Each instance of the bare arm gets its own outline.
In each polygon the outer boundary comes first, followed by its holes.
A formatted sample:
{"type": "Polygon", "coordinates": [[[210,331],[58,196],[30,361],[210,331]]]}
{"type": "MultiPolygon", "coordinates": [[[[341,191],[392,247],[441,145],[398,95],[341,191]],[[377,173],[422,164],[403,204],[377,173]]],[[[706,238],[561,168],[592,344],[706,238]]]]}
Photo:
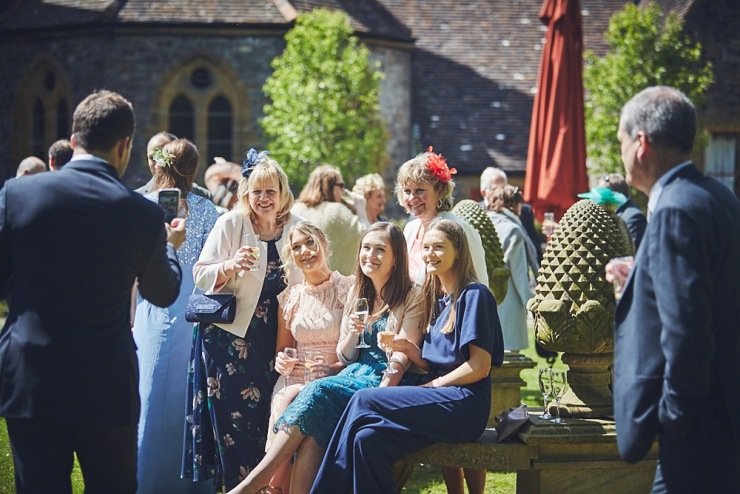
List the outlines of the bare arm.
{"type": "Polygon", "coordinates": [[[488,352],[473,344],[468,344],[470,357],[456,368],[444,376],[439,377],[423,385],[429,387],[453,386],[454,385],[461,386],[477,382],[489,375],[491,368],[491,356],[488,352]]]}

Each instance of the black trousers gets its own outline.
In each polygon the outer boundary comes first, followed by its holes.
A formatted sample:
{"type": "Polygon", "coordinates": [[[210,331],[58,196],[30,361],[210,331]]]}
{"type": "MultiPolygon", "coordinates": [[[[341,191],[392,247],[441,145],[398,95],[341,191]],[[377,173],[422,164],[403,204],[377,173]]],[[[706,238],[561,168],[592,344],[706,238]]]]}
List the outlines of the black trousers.
{"type": "Polygon", "coordinates": [[[14,460],[16,494],[72,494],[70,475],[73,465],[73,454],[77,454],[84,480],[86,494],[134,494],[136,490],[137,442],[137,425],[123,426],[95,425],[73,425],[38,419],[19,419],[7,418],[6,422],[14,460]]]}

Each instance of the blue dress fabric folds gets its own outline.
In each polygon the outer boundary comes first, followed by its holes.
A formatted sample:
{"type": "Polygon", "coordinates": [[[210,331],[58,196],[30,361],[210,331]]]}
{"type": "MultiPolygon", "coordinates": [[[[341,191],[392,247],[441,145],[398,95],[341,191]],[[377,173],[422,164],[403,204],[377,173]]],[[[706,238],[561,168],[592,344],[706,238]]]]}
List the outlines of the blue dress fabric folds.
{"type": "Polygon", "coordinates": [[[377,387],[380,383],[387,360],[385,354],[377,345],[377,333],[386,327],[387,312],[370,325],[370,330],[365,336],[365,340],[371,347],[359,351],[358,360],[345,368],[336,375],[312,381],[302,390],[277,421],[275,425],[275,432],[296,425],[304,435],[313,437],[320,446],[326,446],[349,400],[358,390],[377,387]]]}
{"type": "MultiPolygon", "coordinates": [[[[491,392],[491,375],[479,381],[463,386],[426,387],[406,386],[360,390],[352,397],[331,439],[311,493],[394,493],[392,468],[395,462],[405,455],[437,442],[455,443],[475,441],[485,429],[490,408],[491,392]]],[[[499,366],[503,363],[503,338],[494,298],[486,286],[476,283],[468,286],[463,290],[457,302],[455,328],[453,332],[446,334],[440,333],[451,311],[449,296],[439,300],[444,307],[425,338],[422,355],[431,367],[428,380],[445,375],[469,359],[469,345],[472,344],[492,354],[492,365],[499,366]]]]}

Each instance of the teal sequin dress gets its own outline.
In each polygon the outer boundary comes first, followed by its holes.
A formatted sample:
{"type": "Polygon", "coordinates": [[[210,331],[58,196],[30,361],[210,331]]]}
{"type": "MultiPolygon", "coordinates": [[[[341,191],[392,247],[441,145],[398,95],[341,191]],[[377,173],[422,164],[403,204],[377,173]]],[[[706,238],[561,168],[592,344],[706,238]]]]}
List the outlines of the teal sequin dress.
{"type": "Polygon", "coordinates": [[[365,334],[365,340],[371,348],[360,349],[357,361],[349,365],[336,375],[313,381],[306,385],[277,421],[274,427],[275,432],[296,425],[304,435],[313,437],[320,446],[326,447],[347,404],[356,391],[367,388],[377,387],[380,383],[387,363],[386,355],[377,345],[377,333],[386,326],[387,312],[370,325],[370,331],[365,334]]]}

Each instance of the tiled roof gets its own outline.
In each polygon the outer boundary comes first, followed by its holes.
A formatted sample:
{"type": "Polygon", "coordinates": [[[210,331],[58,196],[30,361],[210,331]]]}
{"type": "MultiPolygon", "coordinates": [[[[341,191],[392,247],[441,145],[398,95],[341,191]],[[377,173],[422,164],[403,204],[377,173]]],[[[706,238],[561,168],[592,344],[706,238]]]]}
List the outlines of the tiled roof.
{"type": "MultiPolygon", "coordinates": [[[[412,30],[412,36],[417,39],[413,63],[413,120],[418,126],[421,149],[431,144],[462,172],[477,173],[486,166],[496,164],[510,170],[525,170],[531,110],[546,28],[537,17],[543,0],[476,1],[472,0],[427,1],[423,0],[381,0],[384,5],[412,30]]],[[[581,0],[585,47],[602,54],[606,48],[602,36],[611,15],[624,4],[610,0],[581,0]]]]}
{"type": "Polygon", "coordinates": [[[17,30],[42,27],[52,27],[64,25],[73,25],[98,22],[117,10],[119,3],[115,0],[16,0],[6,7],[4,11],[0,11],[0,29],[12,29],[17,30]]]}

